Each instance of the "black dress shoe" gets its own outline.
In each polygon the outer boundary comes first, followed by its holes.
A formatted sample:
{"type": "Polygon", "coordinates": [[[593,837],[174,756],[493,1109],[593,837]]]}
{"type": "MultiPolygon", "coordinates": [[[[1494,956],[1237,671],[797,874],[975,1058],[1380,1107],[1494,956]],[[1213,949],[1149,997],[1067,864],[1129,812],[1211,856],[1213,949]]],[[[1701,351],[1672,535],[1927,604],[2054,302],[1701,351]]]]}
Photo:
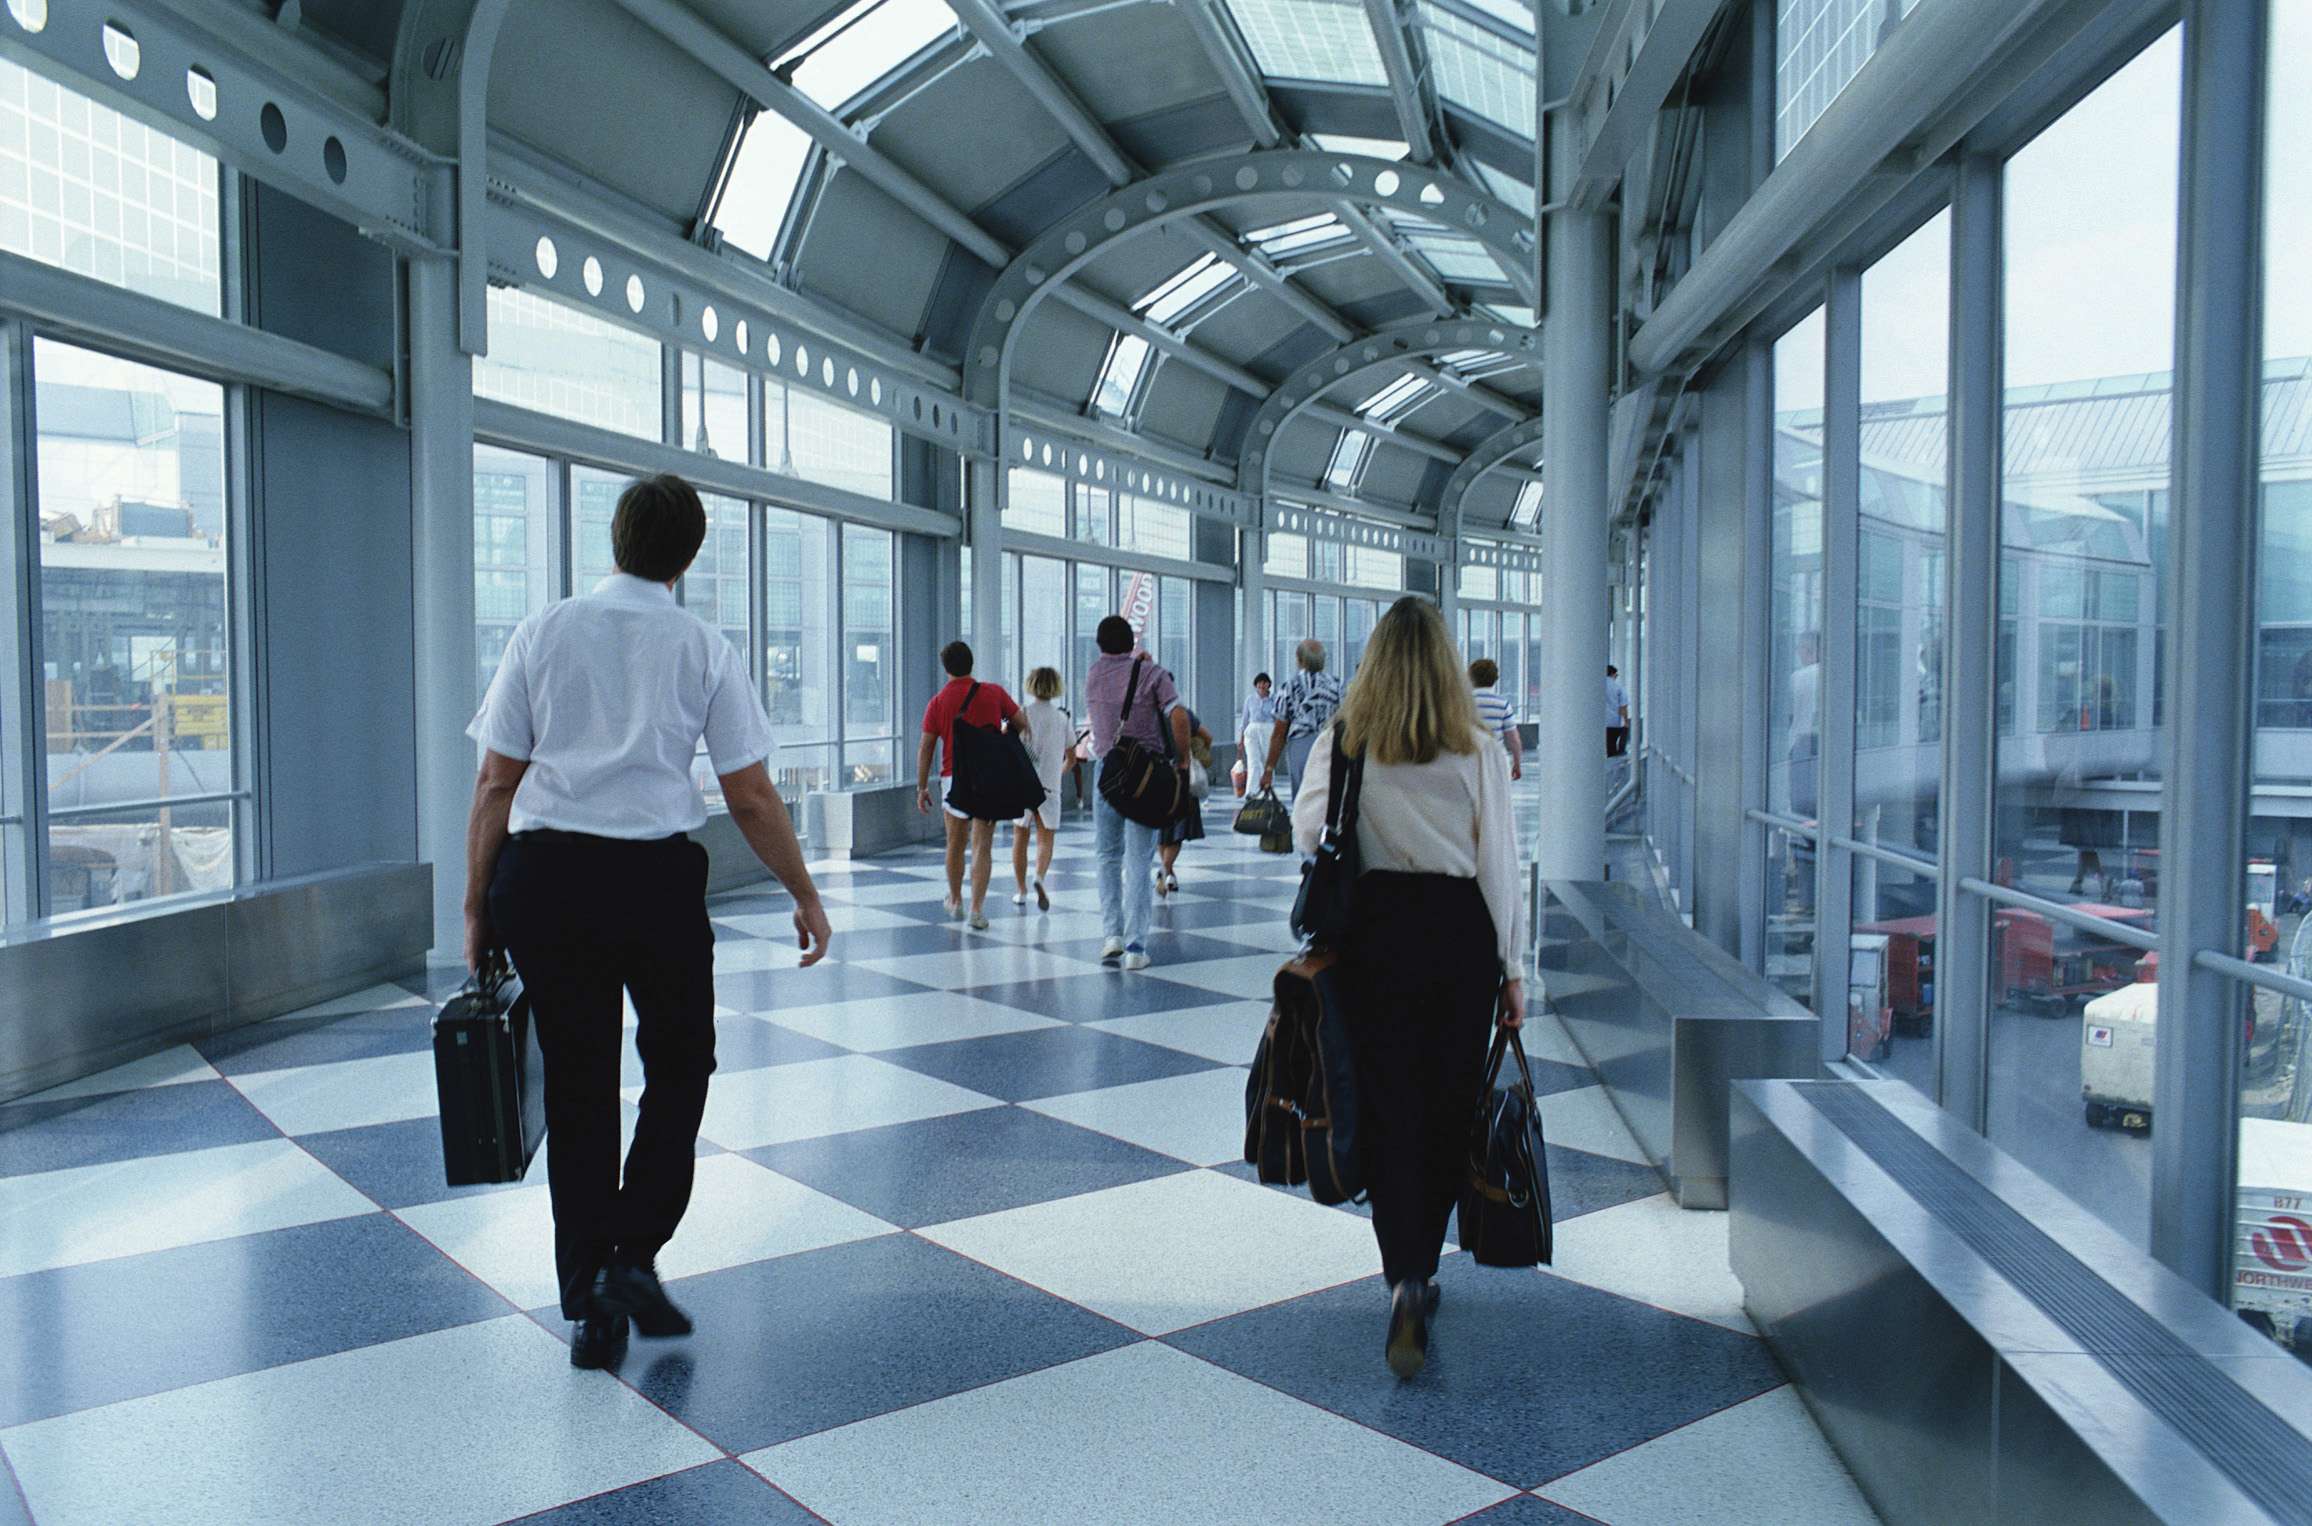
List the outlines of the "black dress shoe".
{"type": "Polygon", "coordinates": [[[628,1344],[628,1318],[624,1315],[596,1314],[581,1320],[571,1346],[570,1360],[572,1367],[583,1370],[612,1370],[623,1360],[628,1344]]]}
{"type": "Polygon", "coordinates": [[[622,1259],[613,1262],[602,1274],[594,1295],[598,1308],[613,1314],[630,1316],[638,1332],[649,1339],[690,1335],[694,1329],[693,1322],[666,1294],[651,1262],[622,1259]]]}
{"type": "Polygon", "coordinates": [[[1433,1319],[1437,1312],[1441,1302],[1441,1288],[1431,1279],[1423,1284],[1426,1290],[1424,1312],[1426,1317],[1433,1319]]]}
{"type": "Polygon", "coordinates": [[[1430,1303],[1427,1280],[1409,1280],[1397,1285],[1392,1294],[1392,1305],[1385,1355],[1391,1371],[1401,1380],[1408,1380],[1417,1375],[1425,1364],[1427,1348],[1427,1313],[1430,1303]]]}

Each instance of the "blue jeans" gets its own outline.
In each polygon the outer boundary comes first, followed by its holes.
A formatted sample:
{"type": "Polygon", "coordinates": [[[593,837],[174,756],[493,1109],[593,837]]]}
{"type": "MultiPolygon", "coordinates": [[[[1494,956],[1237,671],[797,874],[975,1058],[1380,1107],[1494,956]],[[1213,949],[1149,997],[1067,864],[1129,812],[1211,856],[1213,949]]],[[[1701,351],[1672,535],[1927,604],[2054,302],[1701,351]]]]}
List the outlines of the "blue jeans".
{"type": "Polygon", "coordinates": [[[1288,736],[1282,761],[1289,776],[1292,795],[1295,799],[1303,787],[1304,777],[1316,737],[1316,732],[1288,736]]]}
{"type": "Polygon", "coordinates": [[[1094,798],[1097,889],[1104,936],[1145,947],[1151,923],[1152,887],[1151,875],[1158,830],[1132,822],[1113,809],[1104,797],[1094,798]]]}

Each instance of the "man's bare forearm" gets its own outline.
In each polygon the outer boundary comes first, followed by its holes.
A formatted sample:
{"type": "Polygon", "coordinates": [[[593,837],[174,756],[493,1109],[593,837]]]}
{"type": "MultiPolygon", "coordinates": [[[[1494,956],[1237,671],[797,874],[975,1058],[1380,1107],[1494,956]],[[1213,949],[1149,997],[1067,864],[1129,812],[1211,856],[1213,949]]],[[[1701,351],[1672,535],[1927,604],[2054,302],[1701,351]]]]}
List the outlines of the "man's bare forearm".
{"type": "Polygon", "coordinates": [[[802,850],[786,806],[774,787],[731,804],[731,816],[756,856],[800,904],[818,901],[819,895],[804,861],[802,850]]]}
{"type": "Polygon", "coordinates": [[[486,776],[478,779],[469,821],[465,907],[469,913],[486,913],[488,890],[508,835],[508,826],[515,788],[495,784],[486,776]]]}

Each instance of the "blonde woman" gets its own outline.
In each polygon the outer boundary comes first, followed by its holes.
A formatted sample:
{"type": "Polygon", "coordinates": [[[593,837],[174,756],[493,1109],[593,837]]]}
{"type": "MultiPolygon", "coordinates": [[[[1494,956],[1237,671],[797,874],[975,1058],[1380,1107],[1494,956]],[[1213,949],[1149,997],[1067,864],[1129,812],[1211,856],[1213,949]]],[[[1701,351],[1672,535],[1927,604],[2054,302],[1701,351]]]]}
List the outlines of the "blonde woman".
{"type": "Polygon", "coordinates": [[[1031,833],[1036,840],[1036,862],[1032,888],[1039,910],[1050,910],[1050,900],[1045,884],[1062,815],[1061,779],[1070,763],[1075,724],[1055,703],[1062,691],[1062,677],[1056,669],[1046,666],[1033,669],[1026,680],[1030,701],[1022,713],[1030,736],[1029,748],[1046,795],[1045,801],[1016,824],[1013,845],[1013,863],[1016,885],[1014,904],[1025,904],[1029,894],[1028,852],[1031,833]]]}
{"type": "Polygon", "coordinates": [[[1379,620],[1335,722],[1316,737],[1292,807],[1296,846],[1313,854],[1324,830],[1335,741],[1364,762],[1356,828],[1364,873],[1357,883],[1352,933],[1340,951],[1346,967],[1373,1225],[1392,1295],[1385,1358],[1399,1378],[1413,1377],[1425,1361],[1439,1255],[1466,1162],[1468,1129],[1482,1083],[1490,1023],[1523,1024],[1521,897],[1507,755],[1482,722],[1443,617],[1428,599],[1407,595],[1379,620]]]}

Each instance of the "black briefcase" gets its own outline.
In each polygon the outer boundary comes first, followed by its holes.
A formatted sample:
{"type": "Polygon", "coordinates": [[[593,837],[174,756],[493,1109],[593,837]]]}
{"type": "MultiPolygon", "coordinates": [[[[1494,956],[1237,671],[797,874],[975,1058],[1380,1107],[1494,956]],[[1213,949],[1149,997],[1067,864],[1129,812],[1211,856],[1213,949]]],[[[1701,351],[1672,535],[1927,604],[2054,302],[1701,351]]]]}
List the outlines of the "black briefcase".
{"type": "Polygon", "coordinates": [[[494,957],[441,1007],[432,1026],[446,1184],[454,1186],[521,1181],[545,1136],[543,1065],[526,993],[501,954],[494,957]]]}

